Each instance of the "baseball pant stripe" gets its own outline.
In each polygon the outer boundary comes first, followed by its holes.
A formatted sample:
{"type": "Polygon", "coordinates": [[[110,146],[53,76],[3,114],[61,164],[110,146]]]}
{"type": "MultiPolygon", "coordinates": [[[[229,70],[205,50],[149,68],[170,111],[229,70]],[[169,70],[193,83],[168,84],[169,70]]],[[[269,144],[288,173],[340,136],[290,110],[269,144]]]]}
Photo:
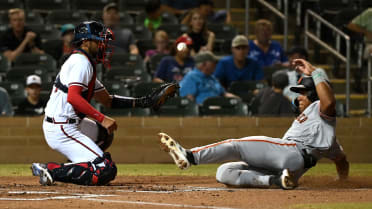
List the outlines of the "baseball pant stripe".
{"type": "Polygon", "coordinates": [[[231,139],[227,140],[216,143],[202,147],[201,148],[196,150],[192,150],[193,153],[196,153],[206,149],[220,145],[220,144],[229,143],[233,141],[240,142],[264,142],[273,144],[281,146],[296,146],[296,144],[295,143],[291,143],[285,144],[287,143],[281,143],[273,142],[268,140],[256,139],[231,139]]]}
{"type": "Polygon", "coordinates": [[[93,150],[87,146],[83,143],[76,139],[71,136],[68,135],[63,128],[62,124],[61,127],[61,129],[64,134],[69,138],[80,144],[87,149],[99,157],[102,157],[99,155],[93,150]]]}

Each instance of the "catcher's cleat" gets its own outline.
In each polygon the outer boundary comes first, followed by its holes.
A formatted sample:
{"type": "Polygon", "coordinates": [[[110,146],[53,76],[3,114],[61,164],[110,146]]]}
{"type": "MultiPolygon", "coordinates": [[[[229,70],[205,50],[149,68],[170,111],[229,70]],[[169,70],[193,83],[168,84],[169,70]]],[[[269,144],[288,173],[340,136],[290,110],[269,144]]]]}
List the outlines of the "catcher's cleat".
{"type": "Polygon", "coordinates": [[[190,163],[188,159],[187,158],[187,153],[185,149],[177,142],[165,133],[159,133],[160,145],[161,147],[164,151],[169,153],[169,154],[173,159],[176,165],[181,169],[187,169],[189,166],[190,168],[190,163]]]}
{"type": "Polygon", "coordinates": [[[53,184],[53,180],[50,174],[47,169],[45,164],[37,163],[32,163],[31,169],[32,171],[33,176],[39,176],[40,178],[39,183],[44,186],[49,186],[53,184]]]}
{"type": "Polygon", "coordinates": [[[285,190],[290,190],[296,188],[298,185],[296,180],[291,172],[288,171],[288,169],[284,169],[281,174],[275,177],[274,176],[273,183],[276,185],[280,187],[285,190]]]}

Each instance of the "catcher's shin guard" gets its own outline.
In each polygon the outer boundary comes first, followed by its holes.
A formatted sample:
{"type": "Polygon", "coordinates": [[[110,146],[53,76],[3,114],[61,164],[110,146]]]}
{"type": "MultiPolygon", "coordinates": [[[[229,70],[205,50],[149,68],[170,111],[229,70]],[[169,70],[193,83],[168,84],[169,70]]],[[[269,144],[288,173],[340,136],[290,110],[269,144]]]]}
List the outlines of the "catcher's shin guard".
{"type": "Polygon", "coordinates": [[[67,183],[72,183],[82,185],[106,185],[115,178],[117,173],[117,169],[115,163],[111,159],[110,153],[105,153],[103,157],[95,159],[93,162],[75,163],[62,164],[52,163],[48,163],[47,166],[48,170],[51,174],[54,180],[67,183]]]}

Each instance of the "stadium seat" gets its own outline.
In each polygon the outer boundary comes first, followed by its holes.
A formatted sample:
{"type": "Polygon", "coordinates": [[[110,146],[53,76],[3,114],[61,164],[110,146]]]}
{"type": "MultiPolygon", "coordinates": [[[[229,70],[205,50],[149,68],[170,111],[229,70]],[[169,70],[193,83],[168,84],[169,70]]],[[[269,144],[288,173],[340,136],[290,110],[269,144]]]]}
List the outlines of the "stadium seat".
{"type": "Polygon", "coordinates": [[[173,98],[171,98],[164,103],[158,111],[154,113],[161,116],[198,116],[199,114],[199,108],[197,104],[187,98],[177,97],[173,98]]]}
{"type": "Polygon", "coordinates": [[[174,40],[176,39],[183,34],[187,32],[188,28],[186,25],[178,24],[163,24],[159,26],[158,30],[162,30],[166,31],[169,37],[169,38],[174,40]]]}
{"type": "Polygon", "coordinates": [[[205,100],[202,105],[200,111],[201,114],[205,116],[247,116],[248,114],[248,106],[239,99],[235,98],[217,97],[213,97],[205,100]]]}
{"type": "MultiPolygon", "coordinates": [[[[134,20],[132,16],[125,12],[119,12],[120,20],[120,24],[122,24],[129,25],[134,24],[134,20]]],[[[103,22],[102,18],[103,12],[101,11],[94,11],[96,12],[92,13],[91,19],[94,20],[98,21],[103,22]]]]}
{"type": "Polygon", "coordinates": [[[149,0],[119,0],[119,7],[121,11],[128,11],[137,13],[139,11],[144,9],[146,5],[149,0]]]}
{"type": "Polygon", "coordinates": [[[140,82],[133,87],[132,92],[132,96],[135,97],[139,97],[144,96],[148,94],[153,90],[161,86],[161,83],[147,82],[140,82]]]}
{"type": "Polygon", "coordinates": [[[21,53],[13,63],[13,66],[44,66],[45,69],[47,69],[47,72],[55,72],[56,70],[56,61],[51,55],[47,54],[43,54],[25,53],[21,53]]]}
{"type": "Polygon", "coordinates": [[[140,55],[136,55],[127,53],[113,53],[113,55],[111,61],[111,66],[116,67],[114,66],[125,67],[130,67],[135,68],[144,69],[144,65],[142,57],[140,55]]]}
{"type": "Polygon", "coordinates": [[[108,71],[105,73],[104,78],[105,81],[119,81],[123,82],[127,85],[130,86],[134,85],[139,82],[147,82],[151,81],[151,76],[148,74],[142,69],[135,69],[131,67],[122,67],[116,66],[118,67],[113,67],[108,71]]]}
{"type": "Polygon", "coordinates": [[[1,0],[0,3],[0,10],[8,10],[14,8],[23,8],[23,6],[21,2],[23,1],[19,0],[1,0]]]}
{"type": "Polygon", "coordinates": [[[268,85],[271,86],[272,76],[273,73],[280,70],[286,69],[287,68],[280,65],[275,65],[273,66],[267,66],[262,68],[264,69],[262,69],[264,73],[264,78],[267,82],[268,85]]]}
{"type": "Polygon", "coordinates": [[[123,82],[113,81],[107,81],[103,83],[103,84],[108,92],[111,94],[123,96],[130,96],[130,92],[129,89],[127,89],[125,84],[123,82]]]}
{"type": "Polygon", "coordinates": [[[25,87],[23,82],[18,81],[16,82],[7,81],[3,82],[0,82],[0,86],[7,90],[8,93],[12,101],[12,104],[18,104],[21,99],[25,97],[25,93],[24,89],[25,87]]]}
{"type": "Polygon", "coordinates": [[[83,10],[86,11],[98,11],[102,10],[104,6],[111,2],[114,2],[111,0],[93,0],[95,1],[89,0],[71,0],[71,7],[73,11],[83,10]]]}
{"type": "Polygon", "coordinates": [[[230,40],[234,38],[237,34],[237,32],[236,28],[231,25],[221,24],[207,24],[207,28],[210,30],[215,33],[216,40],[230,40]]]}
{"type": "MultiPolygon", "coordinates": [[[[162,16],[162,24],[179,24],[178,18],[172,14],[167,12],[163,12],[161,16],[162,16]]],[[[136,24],[139,25],[143,25],[147,15],[146,12],[142,11],[141,13],[136,16],[136,24]]]]}
{"type": "Polygon", "coordinates": [[[15,82],[20,81],[25,81],[27,77],[28,76],[34,74],[40,76],[43,82],[52,82],[52,76],[48,73],[46,68],[44,67],[46,66],[14,66],[16,67],[12,67],[6,74],[6,80],[15,82]]]}
{"type": "Polygon", "coordinates": [[[102,113],[105,114],[112,116],[138,116],[149,116],[151,115],[151,111],[150,108],[127,108],[117,109],[103,108],[102,113]]]}
{"type": "Polygon", "coordinates": [[[46,18],[46,23],[49,24],[58,26],[69,23],[76,25],[83,21],[88,20],[88,19],[83,13],[74,11],[58,10],[54,10],[56,11],[50,11],[46,18]]]}
{"type": "Polygon", "coordinates": [[[1,54],[0,55],[0,75],[5,73],[9,70],[9,66],[7,58],[1,54]]]}
{"type": "Polygon", "coordinates": [[[119,25],[123,28],[126,28],[132,31],[132,32],[134,36],[137,40],[151,40],[152,38],[152,32],[147,28],[142,25],[125,24],[121,24],[119,25]]]}
{"type": "Polygon", "coordinates": [[[239,96],[244,102],[249,103],[253,97],[254,96],[253,91],[257,89],[261,89],[265,87],[266,85],[264,82],[260,81],[236,81],[232,83],[231,84],[228,90],[228,91],[234,94],[239,96]]]}
{"type": "Polygon", "coordinates": [[[24,0],[25,8],[28,11],[41,11],[45,12],[53,10],[65,10],[65,11],[70,9],[69,1],[67,0],[24,0]]]}
{"type": "Polygon", "coordinates": [[[27,26],[31,28],[34,31],[39,34],[41,38],[43,43],[47,41],[48,40],[55,39],[59,39],[60,37],[60,31],[56,29],[56,28],[49,24],[27,24],[27,26]]]}

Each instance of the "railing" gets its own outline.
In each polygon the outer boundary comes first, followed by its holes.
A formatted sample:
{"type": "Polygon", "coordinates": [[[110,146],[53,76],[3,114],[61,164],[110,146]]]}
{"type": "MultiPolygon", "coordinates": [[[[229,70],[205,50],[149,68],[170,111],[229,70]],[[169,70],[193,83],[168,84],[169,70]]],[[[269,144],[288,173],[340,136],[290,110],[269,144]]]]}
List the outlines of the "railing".
{"type": "MultiPolygon", "coordinates": [[[[280,11],[280,10],[282,6],[281,0],[277,0],[277,5],[279,9],[276,8],[266,1],[264,0],[256,0],[270,10],[276,15],[282,19],[284,24],[283,33],[284,37],[284,41],[283,46],[284,50],[287,50],[288,42],[288,0],[283,0],[284,2],[284,13],[280,11]]],[[[245,35],[248,36],[249,34],[249,16],[250,0],[245,0],[245,35]]],[[[230,12],[230,6],[231,0],[227,0],[226,3],[226,10],[230,12]]]]}
{"type": "Polygon", "coordinates": [[[305,36],[304,45],[307,50],[308,48],[308,39],[311,39],[326,49],[335,56],[342,61],[346,63],[346,116],[350,115],[349,114],[350,106],[350,37],[346,34],[333,25],[311,10],[307,10],[305,17],[305,36]],[[321,29],[321,24],[325,25],[333,31],[336,35],[336,49],[326,43],[320,39],[321,29]],[[309,20],[310,16],[316,20],[316,34],[313,34],[309,29],[309,20]],[[346,57],[340,53],[340,44],[341,38],[345,39],[346,45],[346,57]]]}

